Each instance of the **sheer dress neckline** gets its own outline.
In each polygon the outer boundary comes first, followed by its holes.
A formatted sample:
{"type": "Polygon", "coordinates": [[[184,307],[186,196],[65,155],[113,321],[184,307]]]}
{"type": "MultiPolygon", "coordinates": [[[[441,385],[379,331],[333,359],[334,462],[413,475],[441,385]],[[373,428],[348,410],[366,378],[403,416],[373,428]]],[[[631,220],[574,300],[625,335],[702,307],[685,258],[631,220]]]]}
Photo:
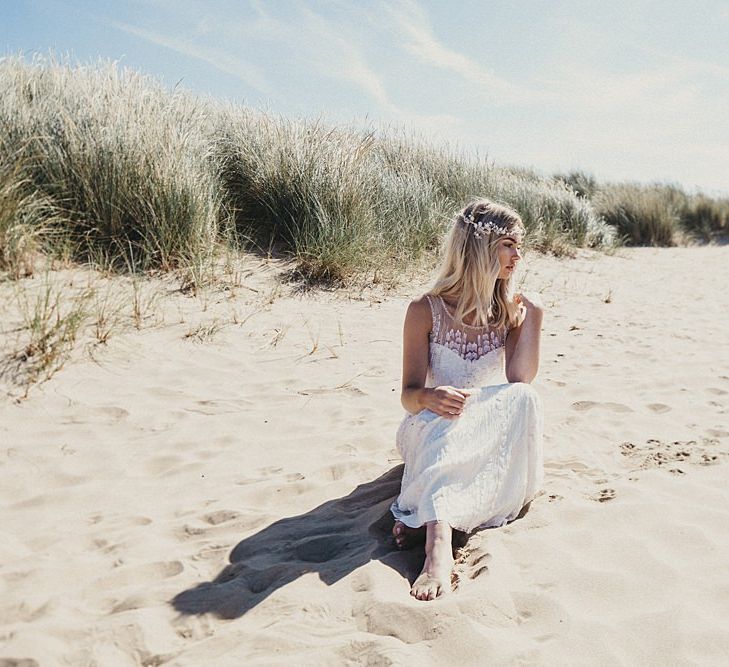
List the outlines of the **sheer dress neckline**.
{"type": "Polygon", "coordinates": [[[504,347],[508,328],[503,332],[497,331],[494,327],[489,325],[477,327],[461,323],[457,326],[454,321],[453,315],[449,312],[447,304],[442,297],[428,294],[426,296],[431,308],[432,324],[430,335],[431,351],[431,363],[435,349],[433,345],[444,347],[458,354],[461,359],[468,361],[475,361],[485,356],[489,353],[504,347]]]}
{"type": "MultiPolygon", "coordinates": [[[[455,318],[455,314],[450,305],[439,295],[438,298],[442,304],[443,308],[453,324],[456,322],[455,318]]],[[[491,325],[486,325],[476,326],[467,324],[463,322],[459,324],[465,328],[476,330],[481,330],[488,329],[492,328],[491,325]]]]}

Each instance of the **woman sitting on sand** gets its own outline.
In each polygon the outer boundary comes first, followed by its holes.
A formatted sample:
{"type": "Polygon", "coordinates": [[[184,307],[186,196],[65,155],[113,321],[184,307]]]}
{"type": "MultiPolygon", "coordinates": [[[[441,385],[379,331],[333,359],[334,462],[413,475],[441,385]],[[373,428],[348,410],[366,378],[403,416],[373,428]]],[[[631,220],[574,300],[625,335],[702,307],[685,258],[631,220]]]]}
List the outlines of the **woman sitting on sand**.
{"type": "Polygon", "coordinates": [[[401,492],[390,508],[395,518],[393,532],[398,548],[411,547],[418,538],[425,537],[425,564],[410,593],[419,600],[430,600],[450,591],[453,565],[452,529],[471,532],[477,528],[500,526],[513,519],[536,494],[542,481],[542,409],[538,393],[528,384],[537,375],[542,308],[522,295],[514,295],[514,269],[519,259],[524,226],[517,212],[484,199],[471,202],[455,218],[445,244],[445,256],[432,291],[410,303],[405,318],[401,401],[408,413],[397,431],[397,447],[405,462],[401,492]]]}

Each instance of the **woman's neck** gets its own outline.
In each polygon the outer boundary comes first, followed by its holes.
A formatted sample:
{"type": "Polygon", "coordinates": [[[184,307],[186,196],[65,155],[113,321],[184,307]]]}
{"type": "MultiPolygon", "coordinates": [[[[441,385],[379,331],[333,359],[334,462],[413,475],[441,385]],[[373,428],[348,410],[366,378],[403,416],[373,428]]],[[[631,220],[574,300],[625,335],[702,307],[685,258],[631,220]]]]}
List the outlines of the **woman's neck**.
{"type": "MultiPolygon", "coordinates": [[[[446,297],[442,296],[440,297],[443,301],[447,309],[447,312],[450,317],[455,320],[455,313],[456,313],[459,301],[458,297],[453,297],[451,294],[446,297]]],[[[484,325],[474,325],[471,323],[464,320],[460,324],[473,328],[485,328],[489,326],[488,324],[484,325]]]]}

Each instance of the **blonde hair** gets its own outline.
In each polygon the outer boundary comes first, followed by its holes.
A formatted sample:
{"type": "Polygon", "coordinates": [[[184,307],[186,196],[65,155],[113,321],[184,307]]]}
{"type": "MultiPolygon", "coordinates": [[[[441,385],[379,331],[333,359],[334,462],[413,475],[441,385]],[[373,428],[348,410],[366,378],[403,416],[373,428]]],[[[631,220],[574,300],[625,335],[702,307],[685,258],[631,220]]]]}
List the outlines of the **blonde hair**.
{"type": "Polygon", "coordinates": [[[449,297],[457,302],[454,319],[462,324],[465,317],[474,313],[472,326],[491,326],[500,331],[520,325],[520,310],[513,298],[513,278],[498,279],[500,268],[497,250],[498,241],[510,234],[518,239],[525,234],[524,225],[518,213],[509,207],[486,199],[478,199],[471,202],[461,211],[455,215],[450,231],[445,241],[444,256],[437,276],[430,293],[436,296],[449,297]],[[474,236],[474,227],[476,223],[491,224],[493,231],[480,237],[474,236]]]}

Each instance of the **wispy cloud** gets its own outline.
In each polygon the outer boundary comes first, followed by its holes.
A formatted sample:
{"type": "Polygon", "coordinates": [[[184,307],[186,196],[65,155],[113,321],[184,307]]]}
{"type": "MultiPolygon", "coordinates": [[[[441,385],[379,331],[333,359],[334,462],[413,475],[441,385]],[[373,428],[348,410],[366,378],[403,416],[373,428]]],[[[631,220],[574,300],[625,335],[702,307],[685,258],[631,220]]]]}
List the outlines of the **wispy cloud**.
{"type": "Polygon", "coordinates": [[[380,113],[388,120],[408,124],[416,128],[433,130],[437,128],[452,127],[460,122],[456,117],[450,114],[430,114],[405,107],[395,102],[388,90],[383,77],[368,61],[365,47],[362,43],[362,24],[367,22],[366,16],[360,16],[358,12],[349,13],[349,21],[338,21],[331,18],[326,18],[310,9],[303,9],[301,19],[294,28],[305,45],[306,56],[311,64],[321,76],[336,79],[358,88],[378,104],[380,113]]]}
{"type": "Polygon", "coordinates": [[[549,76],[538,79],[542,89],[542,99],[552,105],[574,112],[590,112],[599,115],[605,115],[619,113],[624,111],[634,113],[644,109],[654,113],[665,110],[665,99],[660,110],[653,108],[648,110],[648,104],[672,95],[674,100],[681,90],[676,86],[682,76],[677,71],[664,68],[647,69],[625,73],[613,73],[578,63],[572,63],[562,67],[558,76],[549,76]]]}
{"type": "Polygon", "coordinates": [[[415,0],[393,5],[382,3],[382,11],[393,20],[404,49],[425,63],[456,74],[465,82],[475,86],[474,93],[488,99],[494,105],[521,103],[531,101],[535,97],[530,90],[498,76],[489,65],[472,58],[463,51],[454,50],[442,43],[435,35],[428,16],[415,0]]]}
{"type": "Polygon", "coordinates": [[[303,9],[301,19],[296,26],[287,23],[285,30],[298,33],[299,39],[296,43],[302,45],[307,58],[322,76],[338,79],[357,87],[377,102],[384,110],[391,111],[396,109],[380,76],[368,63],[361,49],[353,40],[349,39],[350,26],[324,17],[309,9],[303,9]]]}
{"type": "MultiPolygon", "coordinates": [[[[291,1],[283,5],[252,0],[212,5],[196,0],[157,1],[151,22],[128,18],[113,25],[122,31],[207,64],[248,84],[254,93],[247,98],[273,108],[284,113],[319,115],[338,121],[377,122],[412,129],[431,140],[446,139],[461,145],[477,147],[500,161],[535,165],[542,169],[584,168],[606,178],[663,178],[718,187],[728,162],[723,152],[729,143],[729,130],[722,116],[729,104],[729,62],[716,50],[668,48],[665,39],[639,38],[646,12],[625,15],[618,6],[596,18],[588,11],[549,11],[543,25],[532,28],[536,39],[507,62],[446,38],[428,5],[417,0],[363,5],[332,1],[320,4],[291,1]],[[457,104],[466,94],[474,104],[457,104]]],[[[473,10],[474,30],[494,19],[498,12],[473,10]]],[[[470,13],[460,8],[461,18],[470,13]]]]}
{"type": "Polygon", "coordinates": [[[198,45],[190,40],[178,38],[117,21],[113,21],[109,24],[118,29],[154,44],[206,63],[223,72],[241,80],[256,90],[267,94],[271,92],[272,88],[267,79],[259,68],[244,60],[232,55],[222,48],[198,45]]]}
{"type": "Polygon", "coordinates": [[[316,79],[335,81],[340,91],[344,85],[372,100],[374,116],[387,121],[409,124],[419,129],[449,128],[460,121],[450,114],[429,114],[400,105],[389,92],[384,76],[372,65],[368,57],[368,48],[372,35],[363,36],[362,24],[368,22],[365,12],[348,7],[342,12],[330,11],[326,16],[301,2],[292,6],[287,11],[275,16],[272,8],[253,0],[243,12],[229,12],[225,15],[193,0],[186,0],[176,7],[176,17],[186,25],[186,38],[173,37],[126,25],[116,24],[131,33],[190,56],[203,60],[230,74],[236,74],[259,90],[283,96],[287,94],[279,81],[275,91],[260,70],[245,62],[227,55],[235,44],[245,44],[249,49],[286,47],[277,61],[279,72],[291,77],[297,74],[312,80],[312,90],[324,85],[316,79]],[[216,46],[208,46],[214,38],[216,46]]]}

